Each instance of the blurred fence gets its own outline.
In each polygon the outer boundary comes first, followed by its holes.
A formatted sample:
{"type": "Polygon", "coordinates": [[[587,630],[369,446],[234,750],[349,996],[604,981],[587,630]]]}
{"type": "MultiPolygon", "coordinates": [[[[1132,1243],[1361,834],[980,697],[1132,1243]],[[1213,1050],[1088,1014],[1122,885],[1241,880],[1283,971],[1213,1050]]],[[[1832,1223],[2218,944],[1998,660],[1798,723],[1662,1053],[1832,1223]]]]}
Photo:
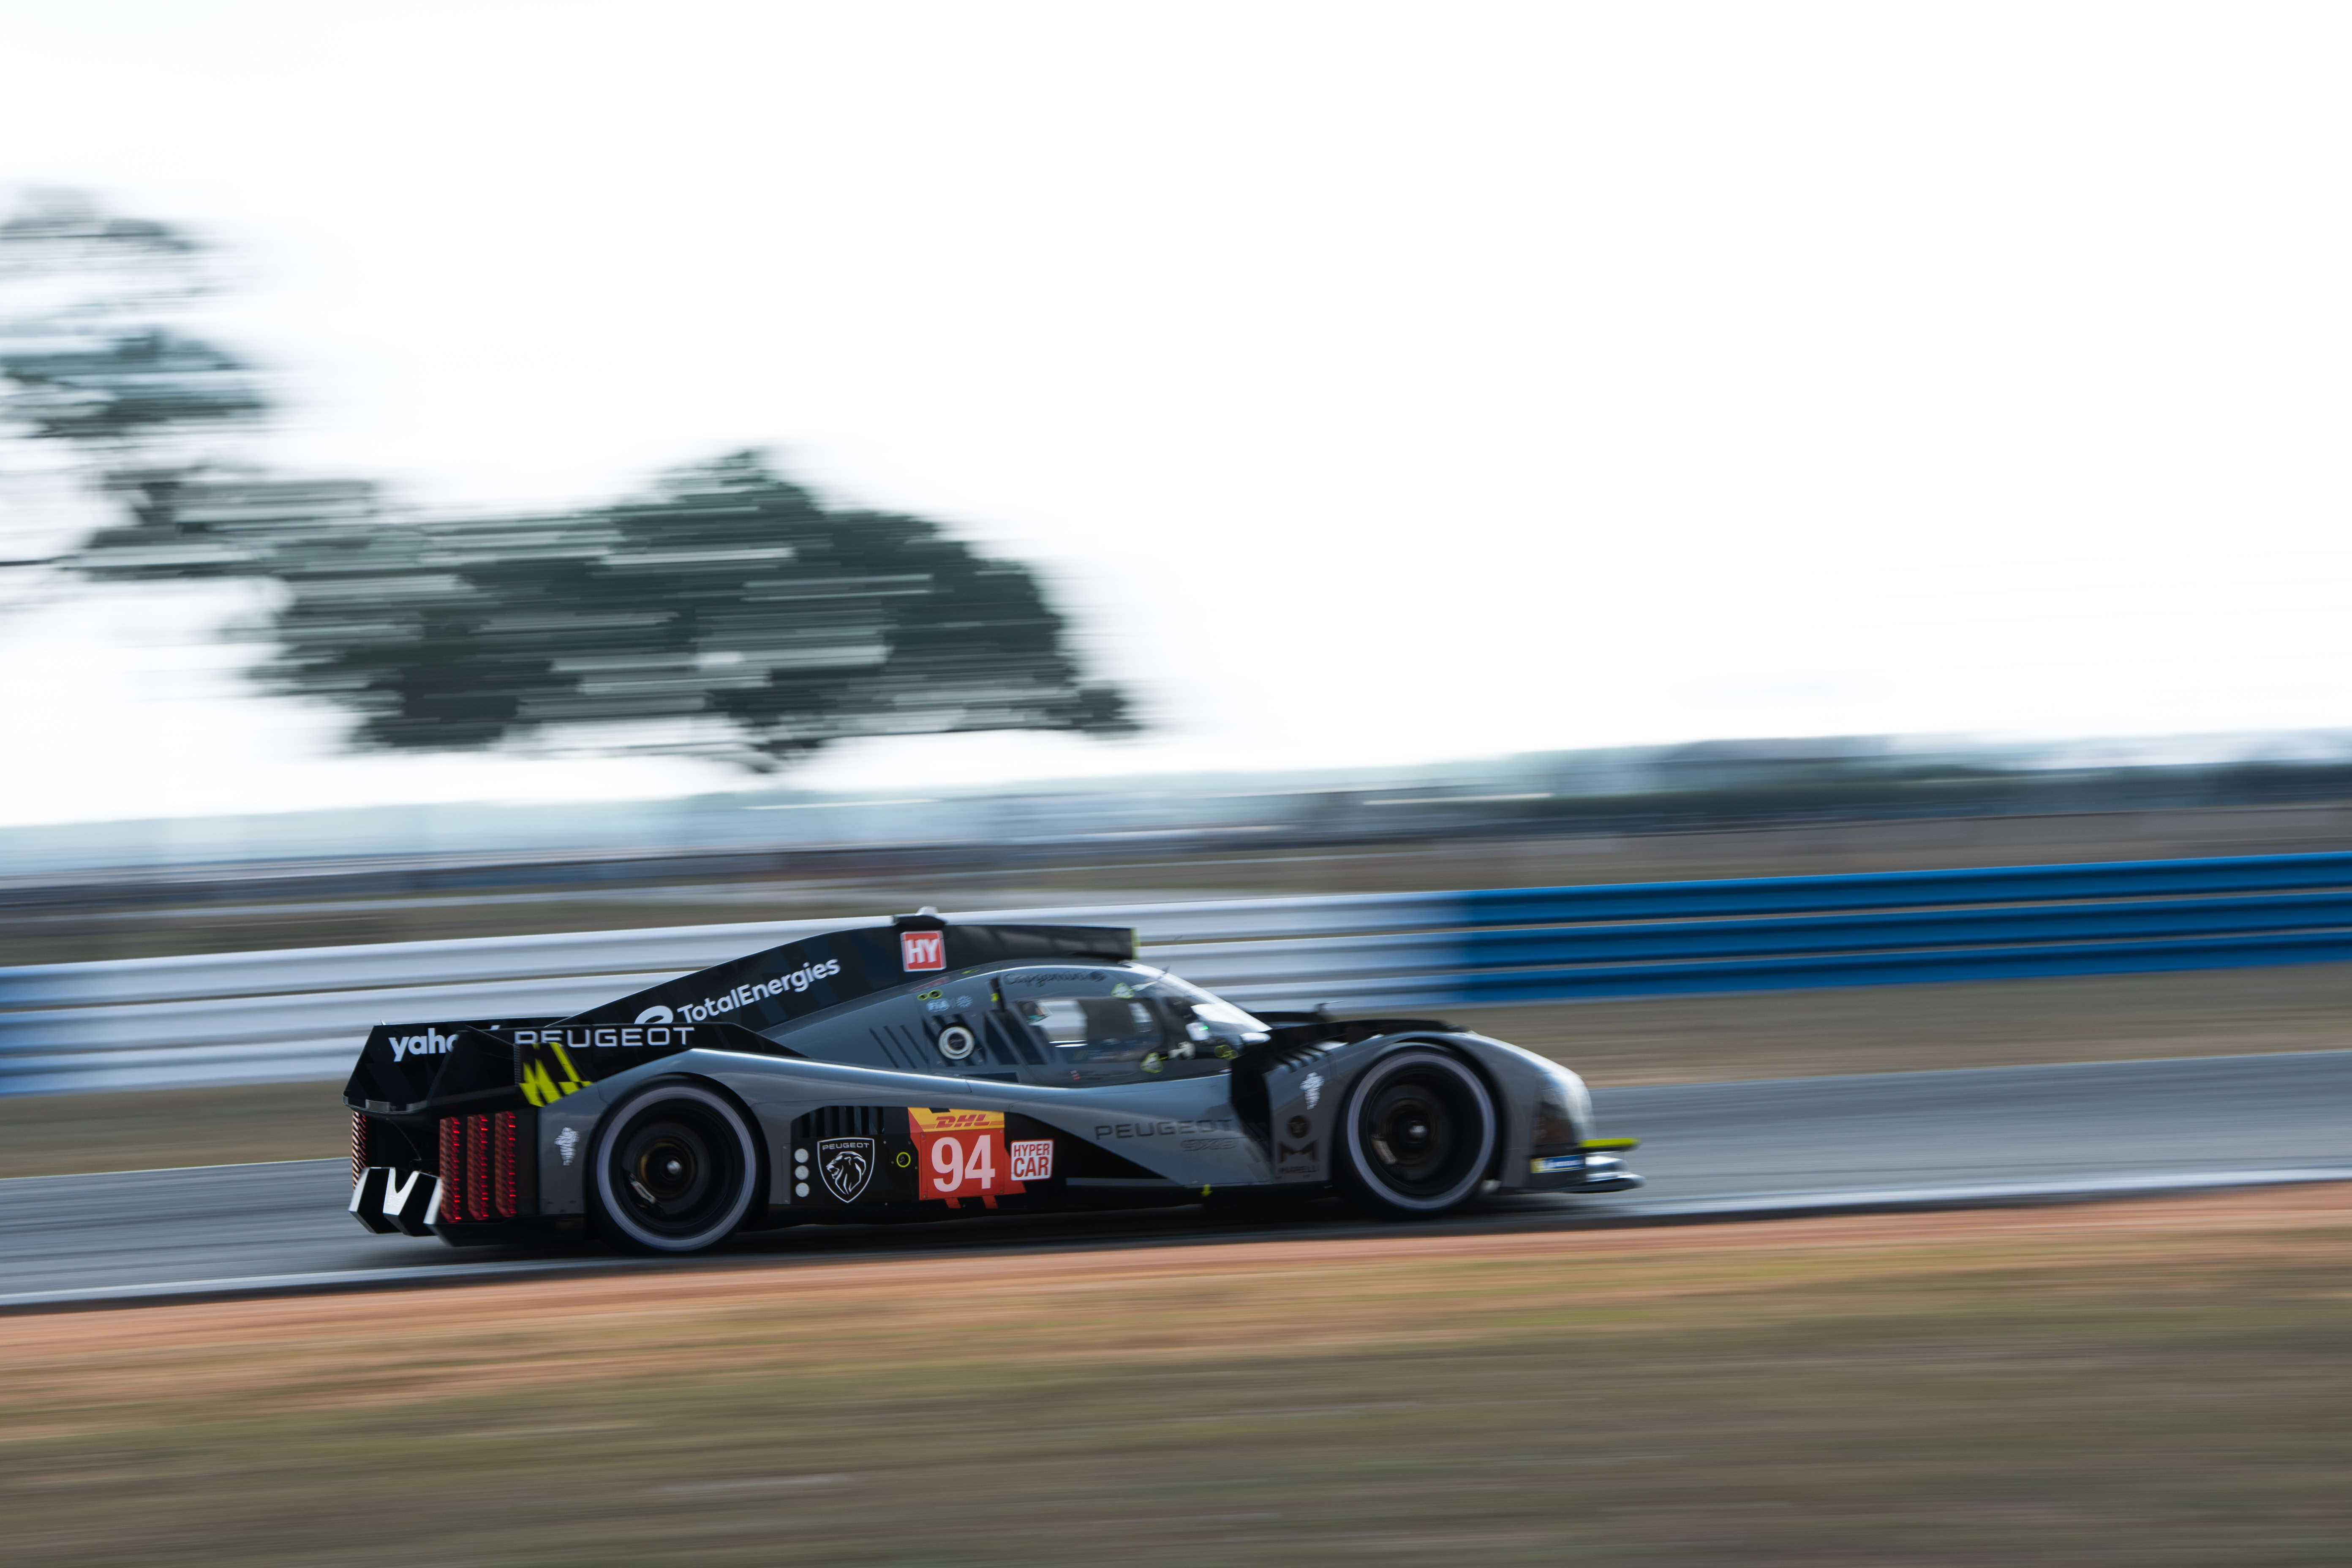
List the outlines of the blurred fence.
{"type": "MultiPolygon", "coordinates": [[[[960,912],[949,918],[1134,926],[1145,958],[1251,1005],[1433,1010],[1487,1004],[2263,965],[2352,959],[2352,854],[2329,853],[2042,867],[960,912]]],[[[864,921],[799,921],[262,952],[0,969],[0,1094],[340,1078],[374,1023],[564,1014],[744,952],[864,921]]]]}

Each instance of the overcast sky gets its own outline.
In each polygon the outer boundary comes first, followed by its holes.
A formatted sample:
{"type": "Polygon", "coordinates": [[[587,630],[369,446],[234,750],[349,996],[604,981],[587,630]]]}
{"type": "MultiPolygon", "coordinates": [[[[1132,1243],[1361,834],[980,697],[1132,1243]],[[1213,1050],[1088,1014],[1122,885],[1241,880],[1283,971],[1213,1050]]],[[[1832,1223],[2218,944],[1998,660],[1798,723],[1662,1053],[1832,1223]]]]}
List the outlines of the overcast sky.
{"type": "MultiPolygon", "coordinates": [[[[836,500],[929,514],[1046,573],[1099,670],[1135,690],[1158,732],[1147,742],[961,738],[845,750],[803,782],[881,788],[1066,772],[1389,762],[1714,736],[1870,732],[2136,733],[2352,724],[2343,641],[2352,388],[2352,13],[2339,5],[1181,4],[153,5],[0,3],[0,184],[86,186],[121,209],[190,224],[235,249],[248,282],[224,330],[280,372],[299,412],[274,451],[295,468],[387,476],[417,500],[463,505],[607,499],[686,459],[761,444],[836,500]]],[[[0,725],[16,739],[0,821],[430,797],[552,797],[698,788],[740,776],[685,764],[333,759],[331,716],[237,696],[236,651],[205,642],[218,600],[163,595],[0,624],[0,725]]]]}

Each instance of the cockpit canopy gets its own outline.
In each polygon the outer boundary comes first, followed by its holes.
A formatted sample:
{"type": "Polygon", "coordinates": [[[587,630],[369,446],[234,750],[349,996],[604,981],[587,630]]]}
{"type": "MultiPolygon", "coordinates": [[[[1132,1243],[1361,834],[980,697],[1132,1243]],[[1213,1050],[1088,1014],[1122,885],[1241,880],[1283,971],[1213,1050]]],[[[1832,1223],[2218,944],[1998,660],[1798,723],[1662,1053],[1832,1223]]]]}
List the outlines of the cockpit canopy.
{"type": "Polygon", "coordinates": [[[1054,1060],[1068,1064],[1132,1063],[1152,1072],[1177,1061],[1210,1062],[1237,1056],[1244,1046],[1267,1040],[1268,1027],[1247,1012],[1176,976],[1139,965],[1113,970],[1055,966],[1006,971],[995,977],[1007,1010],[1034,1035],[1054,1060]]]}

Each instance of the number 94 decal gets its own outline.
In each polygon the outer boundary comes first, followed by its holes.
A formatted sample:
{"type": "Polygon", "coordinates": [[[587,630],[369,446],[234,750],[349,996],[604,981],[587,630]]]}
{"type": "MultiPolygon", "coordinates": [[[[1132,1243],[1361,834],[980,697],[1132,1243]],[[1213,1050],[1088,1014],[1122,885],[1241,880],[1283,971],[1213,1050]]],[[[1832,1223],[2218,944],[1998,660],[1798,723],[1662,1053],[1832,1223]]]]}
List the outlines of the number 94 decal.
{"type": "Polygon", "coordinates": [[[1053,1142],[1047,1139],[1007,1142],[1003,1112],[947,1109],[908,1108],[909,1131],[916,1146],[919,1196],[926,1200],[942,1200],[951,1208],[961,1208],[964,1198],[978,1197],[985,1207],[995,1208],[998,1195],[1024,1193],[1026,1182],[1052,1179],[1053,1142]]]}

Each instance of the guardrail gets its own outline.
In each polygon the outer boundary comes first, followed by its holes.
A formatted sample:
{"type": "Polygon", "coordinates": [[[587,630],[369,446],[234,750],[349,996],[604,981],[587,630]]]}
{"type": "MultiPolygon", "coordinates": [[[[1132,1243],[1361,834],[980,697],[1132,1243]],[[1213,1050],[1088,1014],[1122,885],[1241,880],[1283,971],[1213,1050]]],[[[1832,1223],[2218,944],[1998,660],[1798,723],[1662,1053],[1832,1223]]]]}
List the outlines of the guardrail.
{"type": "MultiPolygon", "coordinates": [[[[1980,869],[957,912],[950,919],[1126,925],[1138,929],[1144,956],[1250,1005],[1433,1010],[1500,1003],[2277,964],[2352,959],[2352,853],[2333,853],[1980,869]]],[[[0,1094],[341,1077],[365,1031],[376,1022],[563,1014],[759,948],[866,921],[798,921],[263,952],[0,969],[0,1094]]]]}

